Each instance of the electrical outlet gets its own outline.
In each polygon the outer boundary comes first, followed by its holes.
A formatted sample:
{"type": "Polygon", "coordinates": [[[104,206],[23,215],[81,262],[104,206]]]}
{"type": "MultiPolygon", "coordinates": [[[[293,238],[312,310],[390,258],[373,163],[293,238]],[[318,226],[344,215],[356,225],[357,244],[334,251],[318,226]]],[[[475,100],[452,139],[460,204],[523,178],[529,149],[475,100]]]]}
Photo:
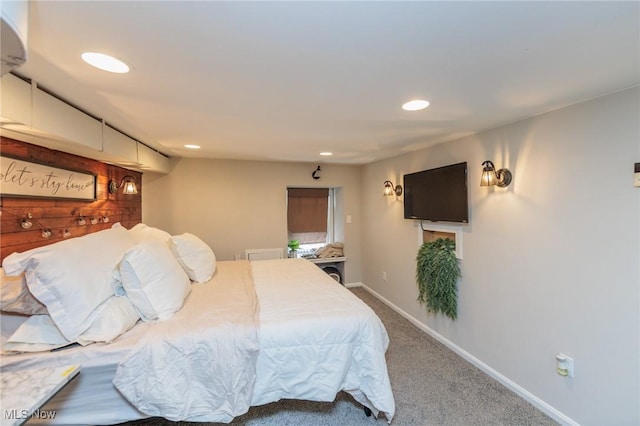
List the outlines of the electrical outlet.
{"type": "Polygon", "coordinates": [[[387,274],[386,272],[382,272],[382,279],[383,281],[387,281],[387,274]]]}
{"type": "Polygon", "coordinates": [[[556,364],[557,366],[556,370],[559,375],[572,378],[574,377],[574,359],[560,352],[556,357],[556,364]]]}

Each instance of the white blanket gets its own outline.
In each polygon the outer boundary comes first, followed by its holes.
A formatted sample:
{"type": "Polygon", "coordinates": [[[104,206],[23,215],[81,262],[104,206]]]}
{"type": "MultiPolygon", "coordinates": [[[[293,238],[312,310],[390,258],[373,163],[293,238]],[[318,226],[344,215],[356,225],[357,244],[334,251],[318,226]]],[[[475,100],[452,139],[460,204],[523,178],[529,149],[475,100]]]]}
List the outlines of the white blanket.
{"type": "Polygon", "coordinates": [[[285,259],[252,262],[253,277],[260,304],[260,352],[257,365],[257,377],[252,405],[259,405],[285,398],[332,402],[339,391],[346,391],[362,404],[370,408],[377,415],[379,411],[383,412],[390,423],[395,411],[395,404],[386,366],[385,353],[389,343],[387,332],[377,315],[362,301],[312,263],[303,259],[285,259]]]}
{"type": "Polygon", "coordinates": [[[187,309],[180,310],[170,320],[154,324],[118,367],[113,383],[122,394],[143,413],[152,416],[159,416],[174,420],[229,422],[236,416],[245,413],[250,407],[256,375],[255,368],[258,351],[258,304],[251,277],[251,270],[247,261],[225,263],[224,268],[219,268],[212,280],[205,284],[194,284],[187,301],[187,309]]]}
{"type": "MultiPolygon", "coordinates": [[[[164,322],[140,323],[111,344],[97,344],[48,353],[15,355],[0,358],[3,371],[51,366],[68,363],[82,364],[81,372],[73,385],[64,389],[44,408],[58,410],[54,424],[111,424],[141,418],[145,415],[166,417],[175,420],[226,422],[247,411],[250,405],[260,405],[286,398],[332,402],[339,391],[344,390],[375,412],[382,411],[390,422],[394,414],[395,407],[384,356],[389,342],[386,330],[374,312],[352,293],[330,278],[318,267],[302,258],[251,262],[219,261],[214,279],[204,284],[194,284],[183,309],[164,322]],[[120,392],[111,385],[117,365],[118,371],[113,382],[120,392]],[[253,274],[255,289],[251,284],[251,270],[253,274]],[[255,293],[260,303],[259,313],[255,293]],[[127,403],[123,395],[134,405],[127,403]]],[[[17,326],[9,327],[9,320],[0,324],[9,336],[17,326]]]]}

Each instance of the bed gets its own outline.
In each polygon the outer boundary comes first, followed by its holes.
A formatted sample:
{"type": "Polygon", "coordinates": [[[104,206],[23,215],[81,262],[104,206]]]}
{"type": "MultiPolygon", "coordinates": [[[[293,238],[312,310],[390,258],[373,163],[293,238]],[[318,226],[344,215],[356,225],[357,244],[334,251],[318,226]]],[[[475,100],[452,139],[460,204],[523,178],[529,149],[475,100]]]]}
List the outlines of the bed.
{"type": "MultiPolygon", "coordinates": [[[[156,416],[174,420],[228,422],[247,411],[249,407],[286,399],[333,401],[339,391],[344,391],[376,415],[383,414],[390,423],[396,410],[385,360],[389,340],[383,324],[367,305],[309,261],[302,259],[287,259],[252,261],[217,261],[210,279],[189,280],[189,287],[180,308],[162,318],[140,321],[109,343],[73,344],[52,351],[1,355],[0,364],[3,371],[71,364],[81,364],[81,373],[42,408],[56,411],[55,420],[32,419],[32,423],[65,424],[110,424],[156,416]]],[[[8,338],[30,317],[2,312],[2,349],[8,347],[8,338]]],[[[56,311],[47,304],[52,318],[56,311]]]]}

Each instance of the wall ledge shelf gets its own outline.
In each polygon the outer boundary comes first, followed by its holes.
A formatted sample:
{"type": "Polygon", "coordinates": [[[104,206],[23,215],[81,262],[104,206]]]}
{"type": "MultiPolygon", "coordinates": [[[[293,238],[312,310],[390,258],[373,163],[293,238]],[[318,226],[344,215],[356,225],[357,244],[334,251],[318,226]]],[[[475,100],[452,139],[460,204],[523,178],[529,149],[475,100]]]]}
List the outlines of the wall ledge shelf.
{"type": "Polygon", "coordinates": [[[419,248],[425,242],[432,241],[439,238],[448,238],[454,240],[455,246],[456,258],[462,260],[463,258],[463,227],[460,225],[452,225],[428,223],[417,221],[419,248]]]}
{"type": "Polygon", "coordinates": [[[344,262],[348,259],[346,257],[342,256],[343,257],[339,257],[319,258],[305,258],[308,260],[313,263],[318,264],[331,263],[344,262]]]}

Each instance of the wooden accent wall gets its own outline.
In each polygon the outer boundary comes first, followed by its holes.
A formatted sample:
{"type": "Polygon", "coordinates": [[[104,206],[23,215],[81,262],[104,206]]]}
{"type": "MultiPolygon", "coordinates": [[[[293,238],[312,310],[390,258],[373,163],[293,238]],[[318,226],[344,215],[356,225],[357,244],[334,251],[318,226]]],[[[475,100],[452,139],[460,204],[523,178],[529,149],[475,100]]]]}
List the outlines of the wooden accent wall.
{"type": "Polygon", "coordinates": [[[0,196],[0,261],[13,252],[19,252],[64,240],[63,231],[68,228],[71,238],[76,237],[108,228],[117,222],[128,228],[141,222],[142,173],[90,159],[34,145],[0,136],[0,153],[27,161],[42,163],[55,167],[72,169],[97,175],[96,201],[86,201],[0,196]],[[126,175],[134,175],[139,193],[132,195],[124,195],[120,190],[115,194],[110,194],[107,189],[110,178],[119,182],[126,175]],[[31,213],[33,226],[27,230],[22,228],[19,222],[31,213]],[[52,234],[49,238],[42,238],[42,228],[50,229],[52,234]],[[80,225],[77,220],[81,215],[86,219],[86,225],[80,225]],[[91,225],[91,218],[99,219],[98,223],[91,225]]]}

